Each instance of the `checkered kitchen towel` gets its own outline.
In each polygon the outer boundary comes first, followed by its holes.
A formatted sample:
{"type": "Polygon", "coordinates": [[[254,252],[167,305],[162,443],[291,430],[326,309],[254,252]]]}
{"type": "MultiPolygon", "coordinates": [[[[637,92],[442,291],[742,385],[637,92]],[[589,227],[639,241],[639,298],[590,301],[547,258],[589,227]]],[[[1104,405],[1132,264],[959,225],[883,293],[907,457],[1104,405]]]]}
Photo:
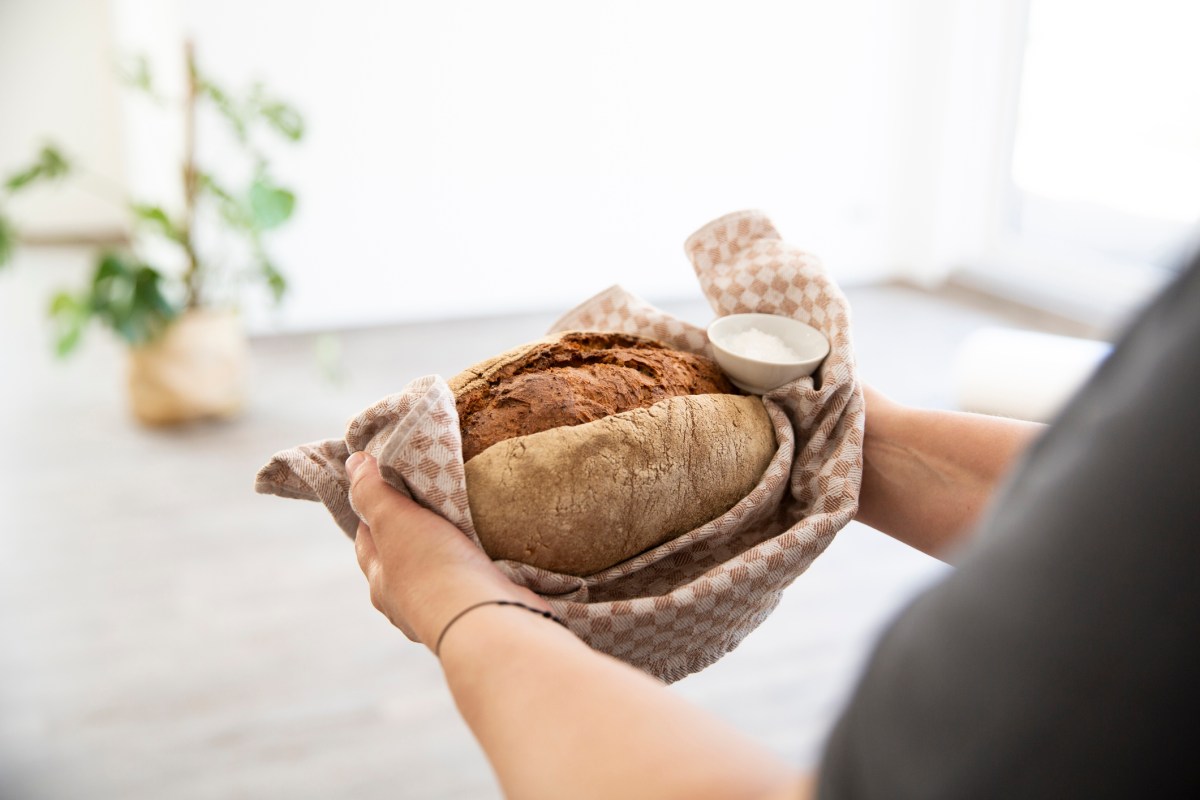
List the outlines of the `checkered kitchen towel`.
{"type": "MultiPolygon", "coordinates": [[[[685,240],[685,251],[717,316],[748,312],[783,313],[820,329],[831,340],[831,352],[814,376],[798,379],[763,396],[779,447],[758,485],[728,512],[704,525],[625,562],[586,577],[563,575],[513,561],[495,562],[512,580],[542,595],[578,636],[593,646],[670,683],[708,666],[733,649],[776,608],[783,590],[806,569],[856,513],[861,478],[864,405],[854,366],[848,302],[816,258],[785,242],[762,212],[742,210],[709,223],[685,240]]],[[[445,381],[437,375],[415,379],[401,392],[385,398],[352,420],[344,437],[300,446],[278,453],[257,474],[256,489],[262,493],[322,501],[348,536],[354,537],[358,520],[350,506],[344,462],[352,451],[364,450],[376,457],[386,481],[446,518],[478,544],[469,512],[455,400],[445,381]]],[[[675,348],[711,355],[704,330],[678,320],[614,285],[564,315],[550,329],[623,331],[653,337],[675,348]]]]}

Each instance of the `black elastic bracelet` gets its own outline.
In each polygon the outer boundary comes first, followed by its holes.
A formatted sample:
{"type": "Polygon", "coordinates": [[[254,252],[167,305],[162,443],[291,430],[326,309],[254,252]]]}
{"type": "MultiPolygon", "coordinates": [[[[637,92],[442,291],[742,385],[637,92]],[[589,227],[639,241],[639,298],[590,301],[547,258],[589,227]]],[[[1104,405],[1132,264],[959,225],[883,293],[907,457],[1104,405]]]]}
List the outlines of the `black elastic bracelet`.
{"type": "Polygon", "coordinates": [[[469,606],[456,614],[444,627],[436,642],[434,649],[435,656],[439,656],[441,643],[450,627],[464,615],[477,608],[488,605],[514,606],[525,609],[557,623],[564,627],[568,627],[565,621],[551,612],[536,608],[517,601],[497,600],[487,600],[469,606]]]}

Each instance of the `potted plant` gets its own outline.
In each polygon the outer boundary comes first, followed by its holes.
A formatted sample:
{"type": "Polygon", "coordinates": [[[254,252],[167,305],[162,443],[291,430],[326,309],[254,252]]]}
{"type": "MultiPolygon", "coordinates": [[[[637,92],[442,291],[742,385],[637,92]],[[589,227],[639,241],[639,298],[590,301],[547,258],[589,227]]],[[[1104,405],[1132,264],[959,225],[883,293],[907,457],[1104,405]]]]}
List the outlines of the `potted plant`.
{"type": "MultiPolygon", "coordinates": [[[[128,246],[100,250],[88,286],[56,294],[48,307],[58,356],[71,354],[92,322],[101,322],[129,346],[129,400],[136,419],[150,426],[235,415],[243,403],[249,349],[236,308],[237,289],[250,280],[265,285],[276,303],[281,302],[288,284],[264,245],[268,235],[292,218],[296,195],[274,179],[262,143],[264,135],[292,143],[302,140],[305,122],[293,106],[270,96],[260,83],[238,97],[217,84],[198,68],[191,43],[186,46],[187,88],[184,96],[173,104],[184,117],[184,154],[181,168],[182,208],[173,213],[162,205],[131,198],[119,198],[130,214],[133,234],[128,246]],[[234,185],[196,160],[197,115],[212,112],[224,121],[245,162],[247,177],[234,185]],[[231,259],[209,255],[218,249],[235,254],[231,259]]],[[[71,162],[54,144],[46,144],[31,164],[8,177],[0,191],[0,268],[10,261],[19,234],[4,214],[3,202],[37,184],[64,180],[84,168],[71,162]]],[[[156,90],[146,61],[138,58],[125,76],[126,83],[162,105],[169,104],[156,90]]]]}

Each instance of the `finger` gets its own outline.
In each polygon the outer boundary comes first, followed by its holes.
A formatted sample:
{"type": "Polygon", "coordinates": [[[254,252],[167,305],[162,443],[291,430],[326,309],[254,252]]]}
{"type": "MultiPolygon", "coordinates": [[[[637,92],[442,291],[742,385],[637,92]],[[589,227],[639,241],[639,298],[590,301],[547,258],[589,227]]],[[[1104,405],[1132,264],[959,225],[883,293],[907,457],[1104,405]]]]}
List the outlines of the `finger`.
{"type": "Polygon", "coordinates": [[[377,552],[371,530],[365,523],[360,521],[354,542],[358,562],[364,574],[370,577],[372,568],[376,562],[377,552]]]}
{"type": "Polygon", "coordinates": [[[386,483],[380,475],[376,461],[364,453],[356,453],[345,463],[351,478],[350,503],[371,531],[371,539],[377,556],[376,563],[387,569],[399,563],[466,563],[491,562],[461,531],[445,518],[421,506],[386,483]]]}
{"type": "Polygon", "coordinates": [[[403,513],[414,508],[420,508],[414,502],[387,484],[380,475],[376,460],[367,454],[359,452],[352,455],[346,462],[347,471],[351,478],[350,495],[351,505],[367,525],[378,525],[380,521],[403,513]]]}

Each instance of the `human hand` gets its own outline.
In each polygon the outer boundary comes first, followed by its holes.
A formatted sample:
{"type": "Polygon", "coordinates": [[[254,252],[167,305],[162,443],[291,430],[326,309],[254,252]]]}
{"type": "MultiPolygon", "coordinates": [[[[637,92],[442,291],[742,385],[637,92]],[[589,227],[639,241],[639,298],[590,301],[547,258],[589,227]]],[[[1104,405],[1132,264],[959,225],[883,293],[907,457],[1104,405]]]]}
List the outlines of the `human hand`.
{"type": "Polygon", "coordinates": [[[511,582],[474,543],[446,519],[426,509],[383,482],[375,460],[360,451],[349,458],[345,466],[351,478],[351,499],[362,520],[356,533],[355,548],[359,564],[368,581],[373,605],[410,639],[432,648],[446,623],[467,606],[485,600],[515,600],[548,611],[547,603],[534,593],[511,582]]]}

